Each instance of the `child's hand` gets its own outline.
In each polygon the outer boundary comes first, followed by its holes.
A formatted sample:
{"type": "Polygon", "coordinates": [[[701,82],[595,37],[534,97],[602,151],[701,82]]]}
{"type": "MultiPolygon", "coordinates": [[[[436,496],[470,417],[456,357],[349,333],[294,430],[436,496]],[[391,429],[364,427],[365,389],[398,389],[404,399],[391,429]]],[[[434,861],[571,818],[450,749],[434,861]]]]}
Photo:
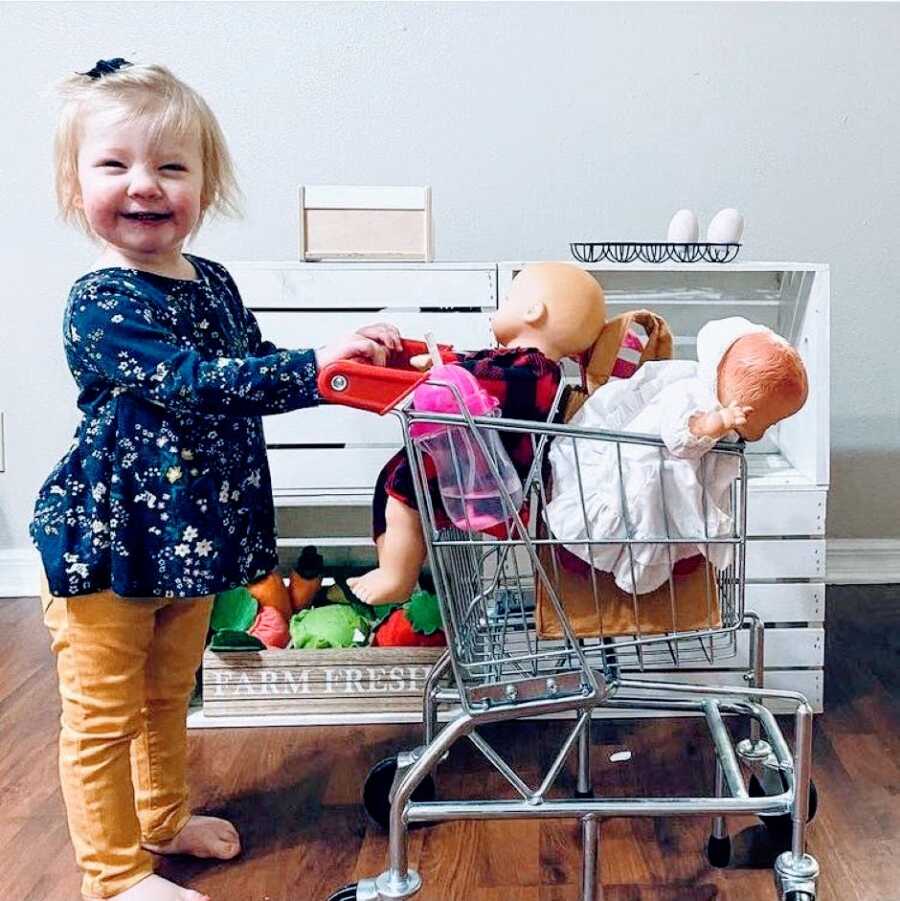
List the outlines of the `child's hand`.
{"type": "Polygon", "coordinates": [[[402,350],[402,341],[398,330],[392,325],[380,323],[361,328],[352,334],[316,351],[317,363],[320,369],[331,363],[344,359],[366,362],[378,366],[384,366],[391,353],[402,350]]]}
{"type": "Polygon", "coordinates": [[[316,350],[316,362],[320,370],[339,360],[354,360],[384,367],[387,359],[388,353],[383,346],[374,340],[358,333],[354,333],[327,346],[316,350]]]}
{"type": "Polygon", "coordinates": [[[389,355],[392,353],[402,352],[403,348],[402,339],[397,328],[389,323],[376,323],[357,330],[356,334],[372,339],[382,346],[387,350],[389,355]]]}

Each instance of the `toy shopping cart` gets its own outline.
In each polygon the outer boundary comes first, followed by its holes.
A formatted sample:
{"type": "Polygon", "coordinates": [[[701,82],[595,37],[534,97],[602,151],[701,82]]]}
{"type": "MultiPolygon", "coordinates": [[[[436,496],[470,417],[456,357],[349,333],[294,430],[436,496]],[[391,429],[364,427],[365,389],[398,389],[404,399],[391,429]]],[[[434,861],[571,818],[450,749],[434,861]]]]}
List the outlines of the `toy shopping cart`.
{"type": "MultiPolygon", "coordinates": [[[[555,537],[545,515],[553,489],[547,452],[556,443],[571,443],[581,500],[585,497],[579,460],[598,442],[617,459],[623,514],[628,515],[622,470],[632,447],[658,452],[662,503],[666,504],[665,447],[658,439],[554,424],[471,416],[454,384],[442,384],[456,398],[458,414],[423,412],[396,405],[427,377],[404,366],[397,372],[345,361],[325,368],[319,376],[320,395],[328,401],[384,412],[392,408],[402,424],[433,577],[447,635],[448,649],[431,673],[424,690],[424,745],[382,761],[367,778],[363,800],[371,816],[389,828],[389,867],[383,874],[340,889],[328,901],[382,901],[412,897],[423,884],[406,859],[408,825],[465,819],[579,818],[583,842],[582,901],[603,898],[596,871],[600,819],[618,817],[707,816],[713,820],[707,851],[711,865],[726,866],[731,854],[725,816],[758,814],[784,849],[775,863],[775,881],[780,901],[815,899],[818,864],[805,850],[807,824],[815,809],[815,792],[810,780],[812,710],[802,694],[763,688],[764,629],[758,617],[744,611],[747,474],[742,444],[718,444],[704,459],[727,457],[739,476],[730,490],[728,529],[711,532],[705,524],[698,534],[680,534],[665,515],[661,534],[593,535],[585,514],[586,536],[575,545],[555,537]],[[700,714],[705,718],[717,758],[710,797],[595,798],[589,769],[591,712],[602,707],[610,712],[700,714]],[[460,453],[481,453],[492,467],[503,506],[503,527],[483,531],[447,525],[428,490],[423,445],[413,437],[422,423],[443,428],[460,453]],[[551,714],[573,722],[539,785],[529,785],[494,749],[478,730],[486,724],[551,714]],[[648,595],[623,590],[580,558],[614,544],[631,561],[651,544],[674,559],[687,543],[703,551],[689,573],[674,564],[666,585],[648,595]],[[512,786],[514,799],[437,800],[433,775],[456,741],[467,738],[512,786]],[[747,688],[733,688],[654,680],[654,669],[713,664],[736,656],[749,638],[747,688]],[[534,457],[521,494],[514,495],[500,475],[491,433],[509,441],[530,435],[534,457]],[[795,708],[795,740],[790,748],[765,701],[777,699],[795,708]],[[570,798],[551,797],[551,790],[571,754],[577,759],[577,789],[570,798]],[[734,745],[723,720],[729,714],[749,721],[748,737],[734,745]],[[439,729],[437,707],[448,708],[449,720],[439,729]]],[[[407,341],[404,361],[423,347],[407,341]]]]}

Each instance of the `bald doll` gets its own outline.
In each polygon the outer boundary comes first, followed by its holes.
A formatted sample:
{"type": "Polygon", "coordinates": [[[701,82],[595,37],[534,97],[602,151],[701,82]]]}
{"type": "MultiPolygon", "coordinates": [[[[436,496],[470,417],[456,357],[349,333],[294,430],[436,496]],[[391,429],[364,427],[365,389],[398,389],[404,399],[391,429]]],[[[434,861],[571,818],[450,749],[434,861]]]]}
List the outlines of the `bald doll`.
{"type": "MultiPolygon", "coordinates": [[[[564,263],[540,263],[525,267],[514,279],[509,292],[492,321],[492,331],[500,347],[461,355],[454,362],[471,372],[487,392],[498,399],[503,418],[546,422],[561,380],[560,359],[580,354],[594,343],[605,323],[605,299],[598,281],[577,266],[564,263]]],[[[415,587],[426,551],[407,453],[403,450],[390,460],[379,475],[373,502],[373,529],[378,555],[379,567],[356,579],[347,580],[350,588],[362,601],[373,605],[406,601],[415,587]]],[[[503,432],[500,438],[521,479],[526,479],[533,457],[531,436],[503,432]]],[[[451,526],[443,508],[433,461],[425,455],[425,474],[438,529],[451,526]]]]}

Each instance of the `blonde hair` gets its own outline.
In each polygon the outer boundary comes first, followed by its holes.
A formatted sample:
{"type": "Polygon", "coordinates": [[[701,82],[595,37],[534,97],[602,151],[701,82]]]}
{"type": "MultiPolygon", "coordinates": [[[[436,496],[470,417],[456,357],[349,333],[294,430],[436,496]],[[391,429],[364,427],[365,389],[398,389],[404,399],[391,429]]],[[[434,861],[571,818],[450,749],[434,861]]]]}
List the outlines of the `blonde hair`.
{"type": "Polygon", "coordinates": [[[119,108],[124,110],[126,121],[148,118],[151,122],[151,140],[158,140],[166,135],[183,136],[199,130],[203,171],[200,217],[192,235],[196,233],[209,210],[225,215],[239,216],[239,190],[225,139],[215,116],[203,98],[166,68],[159,65],[129,64],[96,78],[86,74],[73,74],[59,85],[58,92],[63,99],[54,145],[56,194],[59,212],[63,221],[75,223],[89,235],[94,236],[84,212],[77,204],[80,193],[78,174],[79,126],[82,115],[100,109],[119,108]]]}

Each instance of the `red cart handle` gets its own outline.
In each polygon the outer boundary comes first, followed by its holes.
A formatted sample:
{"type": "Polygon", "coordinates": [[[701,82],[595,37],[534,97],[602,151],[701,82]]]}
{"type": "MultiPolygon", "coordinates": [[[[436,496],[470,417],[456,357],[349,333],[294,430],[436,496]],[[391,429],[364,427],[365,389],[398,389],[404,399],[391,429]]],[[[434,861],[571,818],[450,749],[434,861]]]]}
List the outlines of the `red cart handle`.
{"type": "MultiPolygon", "coordinates": [[[[427,379],[428,374],[412,367],[410,361],[412,357],[428,353],[426,342],[402,339],[403,349],[389,357],[387,366],[383,367],[347,360],[342,360],[328,365],[319,372],[317,382],[319,395],[324,402],[343,405],[378,413],[382,415],[388,412],[421,383],[427,379]]],[[[454,362],[457,358],[450,345],[437,345],[445,362],[454,362]]]]}

